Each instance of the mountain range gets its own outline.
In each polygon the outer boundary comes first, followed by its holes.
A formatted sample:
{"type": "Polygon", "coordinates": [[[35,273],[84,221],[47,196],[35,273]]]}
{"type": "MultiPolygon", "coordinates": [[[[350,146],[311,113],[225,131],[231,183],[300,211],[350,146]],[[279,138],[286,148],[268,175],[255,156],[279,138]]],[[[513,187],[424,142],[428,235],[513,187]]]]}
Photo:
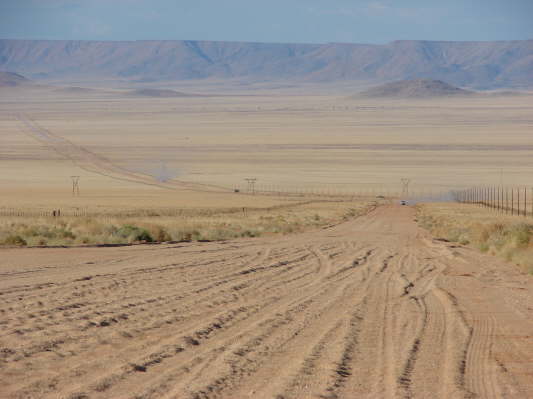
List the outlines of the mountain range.
{"type": "Polygon", "coordinates": [[[305,82],[359,81],[366,82],[385,82],[410,79],[439,79],[458,86],[479,89],[518,88],[533,88],[533,40],[517,41],[470,42],[398,41],[387,44],[347,44],[339,43],[317,44],[250,43],[242,42],[184,41],[72,41],[16,40],[2,39],[0,43],[0,70],[17,72],[34,79],[116,78],[137,81],[187,80],[212,78],[223,79],[230,78],[257,81],[295,80],[305,82]]]}

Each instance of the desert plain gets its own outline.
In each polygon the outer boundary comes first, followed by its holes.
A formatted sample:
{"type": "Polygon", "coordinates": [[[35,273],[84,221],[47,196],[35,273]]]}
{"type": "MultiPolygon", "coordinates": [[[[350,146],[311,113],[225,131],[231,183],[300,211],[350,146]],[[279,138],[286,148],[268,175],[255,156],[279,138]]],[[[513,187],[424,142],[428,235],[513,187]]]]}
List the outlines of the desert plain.
{"type": "MultiPolygon", "coordinates": [[[[0,248],[0,396],[10,398],[413,398],[533,398],[533,284],[530,276],[511,262],[435,236],[417,224],[417,209],[397,204],[404,194],[400,179],[410,178],[410,200],[450,201],[448,191],[486,184],[531,186],[533,105],[532,96],[491,93],[473,98],[399,99],[355,99],[349,87],[316,84],[296,88],[288,86],[245,88],[204,83],[171,88],[198,96],[148,97],[92,82],[93,89],[58,89],[56,85],[3,89],[0,93],[0,210],[27,212],[57,209],[108,215],[118,221],[120,212],[157,212],[145,219],[180,219],[168,210],[212,211],[243,208],[239,224],[256,212],[259,218],[295,216],[328,223],[309,224],[286,235],[271,233],[258,237],[100,248],[75,245],[71,248],[0,248]],[[72,176],[80,176],[80,195],[72,195],[72,176]],[[252,193],[245,178],[257,178],[252,193]]],[[[5,223],[30,223],[28,218],[16,216],[5,223]]]]}

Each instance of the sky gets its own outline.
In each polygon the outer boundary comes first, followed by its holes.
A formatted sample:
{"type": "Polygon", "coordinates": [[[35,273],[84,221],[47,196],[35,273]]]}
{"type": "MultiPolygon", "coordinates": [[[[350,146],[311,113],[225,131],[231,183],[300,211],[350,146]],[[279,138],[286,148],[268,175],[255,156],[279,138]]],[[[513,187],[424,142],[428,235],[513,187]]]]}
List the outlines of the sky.
{"type": "Polygon", "coordinates": [[[7,39],[100,40],[204,40],[266,42],[322,43],[335,42],[358,43],[385,43],[397,40],[424,40],[477,41],[533,39],[533,0],[186,0],[0,0],[0,38],[7,39]]]}

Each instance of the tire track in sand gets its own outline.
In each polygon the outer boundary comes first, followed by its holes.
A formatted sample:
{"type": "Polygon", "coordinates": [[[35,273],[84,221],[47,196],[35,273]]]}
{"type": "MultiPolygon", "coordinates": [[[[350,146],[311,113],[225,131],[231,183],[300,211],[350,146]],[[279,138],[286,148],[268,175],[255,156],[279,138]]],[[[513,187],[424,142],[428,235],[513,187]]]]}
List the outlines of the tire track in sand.
{"type": "Polygon", "coordinates": [[[278,238],[237,240],[225,245],[217,243],[163,247],[95,250],[77,249],[61,251],[32,250],[36,261],[18,263],[18,255],[30,250],[8,250],[0,262],[3,287],[0,291],[0,397],[5,398],[232,398],[246,397],[290,399],[309,398],[422,398],[527,397],[533,390],[533,380],[529,377],[533,348],[530,341],[533,289],[527,281],[512,290],[519,278],[503,263],[434,241],[414,224],[410,207],[380,207],[365,217],[323,230],[278,238]],[[63,263],[61,254],[76,254],[75,264],[63,263]],[[488,268],[497,279],[475,278],[488,268]]]}

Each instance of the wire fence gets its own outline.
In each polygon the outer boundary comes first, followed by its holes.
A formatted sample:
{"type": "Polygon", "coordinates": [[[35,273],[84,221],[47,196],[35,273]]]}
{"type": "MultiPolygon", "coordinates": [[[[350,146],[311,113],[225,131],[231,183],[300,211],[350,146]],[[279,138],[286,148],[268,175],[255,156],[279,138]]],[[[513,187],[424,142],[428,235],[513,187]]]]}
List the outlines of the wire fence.
{"type": "Polygon", "coordinates": [[[407,192],[398,184],[374,183],[324,183],[292,185],[260,184],[259,182],[252,185],[235,185],[232,189],[236,192],[244,194],[263,195],[287,197],[307,197],[330,198],[374,198],[378,197],[393,198],[441,198],[446,196],[450,190],[450,186],[435,184],[420,184],[410,185],[407,192]]]}
{"type": "Polygon", "coordinates": [[[254,214],[268,213],[277,210],[281,210],[308,204],[323,202],[366,201],[381,199],[394,201],[399,199],[408,200],[410,204],[433,202],[456,202],[473,204],[492,209],[503,214],[533,217],[533,187],[487,186],[454,189],[438,185],[429,186],[420,185],[411,187],[407,193],[396,186],[389,186],[382,184],[372,186],[336,188],[327,186],[320,189],[312,187],[289,188],[276,186],[258,185],[250,191],[250,187],[235,189],[235,192],[244,195],[253,195],[276,196],[284,197],[287,203],[266,207],[260,207],[174,208],[170,207],[138,208],[129,209],[75,208],[49,209],[15,208],[0,208],[0,218],[58,218],[62,217],[99,218],[147,218],[154,217],[199,218],[205,217],[214,218],[240,214],[246,216],[254,214]]]}
{"type": "Polygon", "coordinates": [[[488,186],[480,186],[458,191],[453,191],[452,195],[456,202],[472,204],[492,209],[502,214],[529,217],[533,217],[533,187],[488,186]]]}
{"type": "Polygon", "coordinates": [[[152,218],[163,217],[186,218],[206,218],[223,217],[229,215],[241,215],[246,216],[254,214],[260,214],[303,206],[311,204],[335,202],[344,202],[348,199],[324,199],[294,200],[287,203],[266,207],[231,207],[209,208],[158,208],[136,209],[121,210],[69,209],[43,210],[8,208],[0,208],[0,217],[11,218],[59,218],[66,217],[95,218],[125,218],[152,218]]]}

